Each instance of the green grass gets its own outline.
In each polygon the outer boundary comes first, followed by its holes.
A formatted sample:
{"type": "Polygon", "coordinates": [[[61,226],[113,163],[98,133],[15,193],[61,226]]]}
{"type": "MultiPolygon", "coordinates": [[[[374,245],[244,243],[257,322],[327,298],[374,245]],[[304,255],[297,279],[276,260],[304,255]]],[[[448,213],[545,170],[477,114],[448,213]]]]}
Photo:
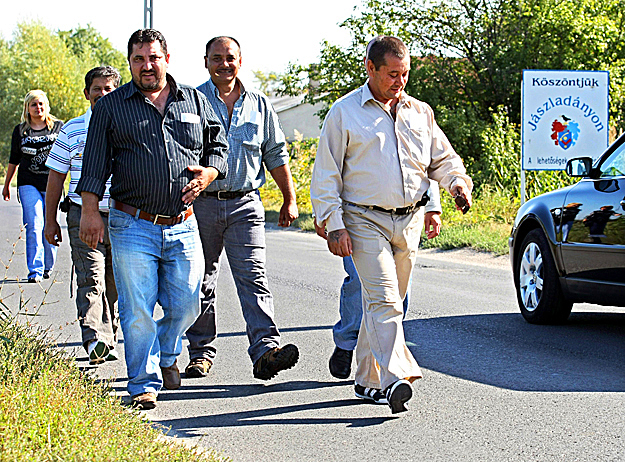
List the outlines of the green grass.
{"type": "Polygon", "coordinates": [[[63,350],[53,347],[46,338],[45,331],[5,319],[0,322],[0,461],[208,461],[224,460],[214,455],[183,446],[163,437],[163,431],[147,421],[137,412],[124,407],[106,384],[101,384],[93,377],[78,370],[73,359],[63,350]]]}

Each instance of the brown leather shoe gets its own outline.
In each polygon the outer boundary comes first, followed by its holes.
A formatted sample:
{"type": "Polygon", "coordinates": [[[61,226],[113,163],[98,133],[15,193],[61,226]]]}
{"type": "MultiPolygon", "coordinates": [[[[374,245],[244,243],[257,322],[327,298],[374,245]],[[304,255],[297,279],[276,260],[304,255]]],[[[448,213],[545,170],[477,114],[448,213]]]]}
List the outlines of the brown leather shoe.
{"type": "Polygon", "coordinates": [[[268,380],[276,376],[280,371],[288,369],[294,366],[297,362],[299,358],[299,353],[298,348],[294,345],[290,344],[280,348],[276,347],[268,351],[260,358],[255,362],[253,369],[253,374],[255,378],[263,380],[268,380]]]}
{"type": "Polygon", "coordinates": [[[181,385],[181,379],[179,371],[177,367],[177,359],[171,366],[167,367],[161,367],[163,383],[164,388],[171,390],[178,389],[181,385]]]}
{"type": "Polygon", "coordinates": [[[145,392],[131,397],[131,406],[139,410],[150,410],[155,408],[157,399],[156,394],[151,392],[145,392]]]}
{"type": "Polygon", "coordinates": [[[212,362],[206,358],[200,357],[191,359],[188,365],[185,369],[185,376],[188,378],[199,378],[207,376],[212,366],[212,362]]]}

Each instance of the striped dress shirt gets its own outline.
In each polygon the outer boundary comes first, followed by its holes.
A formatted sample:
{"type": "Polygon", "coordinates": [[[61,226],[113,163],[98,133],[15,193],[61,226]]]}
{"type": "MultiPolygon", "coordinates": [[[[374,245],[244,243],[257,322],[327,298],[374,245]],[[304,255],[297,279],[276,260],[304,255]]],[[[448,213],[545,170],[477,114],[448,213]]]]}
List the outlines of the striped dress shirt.
{"type": "Polygon", "coordinates": [[[182,189],[194,176],[186,167],[193,165],[216,168],[220,178],[224,178],[227,172],[226,156],[228,147],[223,127],[203,94],[190,86],[176,84],[173,78],[167,74],[170,90],[164,115],[145,97],[132,81],[101,98],[94,107],[85,149],[82,175],[76,189],[76,193],[91,192],[103,198],[107,178],[111,175],[110,195],[112,199],[132,206],[151,214],[175,216],[187,208],[182,199],[182,189]]]}
{"type": "MultiPolygon", "coordinates": [[[[89,108],[86,113],[67,122],[62,128],[50,152],[46,161],[46,166],[51,169],[62,174],[70,173],[70,181],[68,191],[68,195],[71,201],[82,206],[82,199],[75,191],[77,185],[81,176],[83,156],[91,114],[91,109],[89,108]]],[[[110,182],[110,177],[106,184],[106,187],[103,198],[99,204],[100,210],[108,210],[108,205],[110,182]]]]}
{"type": "Polygon", "coordinates": [[[260,187],[266,182],[264,165],[269,171],[288,163],[289,157],[286,147],[286,141],[277,114],[266,96],[262,93],[246,90],[240,80],[241,95],[234,105],[231,119],[229,119],[228,108],[219,95],[219,91],[210,79],[198,88],[207,98],[222,124],[226,129],[229,147],[228,156],[228,177],[223,180],[216,180],[207,187],[206,191],[250,191],[260,187]]]}

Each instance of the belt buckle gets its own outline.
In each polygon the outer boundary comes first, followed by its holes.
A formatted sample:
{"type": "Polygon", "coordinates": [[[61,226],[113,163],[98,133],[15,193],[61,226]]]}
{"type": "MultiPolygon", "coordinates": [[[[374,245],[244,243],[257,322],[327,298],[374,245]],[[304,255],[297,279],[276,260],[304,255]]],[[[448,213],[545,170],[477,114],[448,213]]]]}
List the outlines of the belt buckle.
{"type": "Polygon", "coordinates": [[[226,197],[222,197],[221,194],[224,193],[224,194],[228,192],[226,191],[217,191],[217,199],[220,200],[227,200],[227,198],[226,197]]]}
{"type": "Polygon", "coordinates": [[[155,214],[155,217],[153,221],[153,225],[156,225],[158,220],[159,216],[162,216],[158,214],[155,214]]]}

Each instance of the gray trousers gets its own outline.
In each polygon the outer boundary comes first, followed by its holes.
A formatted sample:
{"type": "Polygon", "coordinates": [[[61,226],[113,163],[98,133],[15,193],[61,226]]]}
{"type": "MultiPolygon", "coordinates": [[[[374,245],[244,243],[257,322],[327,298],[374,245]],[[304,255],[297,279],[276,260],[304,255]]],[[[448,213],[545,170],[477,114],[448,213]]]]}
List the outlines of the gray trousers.
{"type": "Polygon", "coordinates": [[[213,360],[215,355],[215,349],[212,343],[217,336],[215,320],[215,292],[219,271],[221,253],[224,247],[235,283],[244,318],[247,326],[247,334],[250,345],[248,352],[253,364],[267,351],[279,345],[280,335],[273,318],[274,314],[273,298],[268,286],[265,265],[266,257],[264,208],[256,190],[240,198],[219,200],[215,197],[198,197],[193,204],[198,223],[205,261],[205,274],[202,286],[201,314],[186,334],[189,341],[189,355],[191,359],[201,357],[213,360]]]}
{"type": "Polygon", "coordinates": [[[105,343],[110,347],[114,347],[117,342],[117,332],[119,325],[119,317],[117,309],[117,292],[113,274],[111,248],[108,231],[108,214],[102,214],[105,227],[105,232],[103,242],[98,244],[97,249],[92,249],[80,240],[79,234],[81,214],[81,208],[73,203],[67,215],[68,232],[70,240],[71,254],[76,276],[77,285],[76,302],[78,318],[82,333],[82,339],[85,350],[90,341],[96,339],[105,343]]]}

